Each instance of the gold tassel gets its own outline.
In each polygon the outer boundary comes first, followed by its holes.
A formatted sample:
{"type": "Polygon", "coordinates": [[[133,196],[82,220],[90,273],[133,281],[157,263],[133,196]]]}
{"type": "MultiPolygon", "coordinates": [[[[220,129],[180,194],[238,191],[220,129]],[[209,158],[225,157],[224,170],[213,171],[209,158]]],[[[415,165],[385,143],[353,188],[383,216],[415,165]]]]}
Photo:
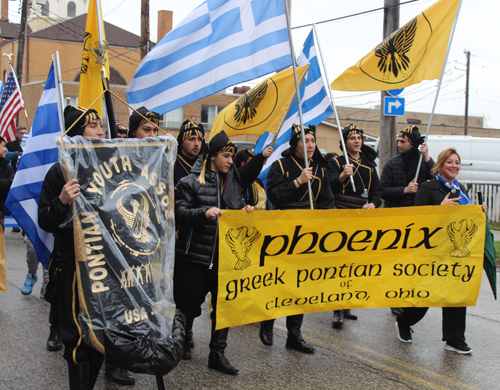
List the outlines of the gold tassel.
{"type": "Polygon", "coordinates": [[[206,156],[208,157],[204,160],[202,167],[201,172],[197,179],[197,181],[199,181],[201,185],[205,185],[206,184],[205,177],[206,167],[207,159],[210,157],[206,156]]]}

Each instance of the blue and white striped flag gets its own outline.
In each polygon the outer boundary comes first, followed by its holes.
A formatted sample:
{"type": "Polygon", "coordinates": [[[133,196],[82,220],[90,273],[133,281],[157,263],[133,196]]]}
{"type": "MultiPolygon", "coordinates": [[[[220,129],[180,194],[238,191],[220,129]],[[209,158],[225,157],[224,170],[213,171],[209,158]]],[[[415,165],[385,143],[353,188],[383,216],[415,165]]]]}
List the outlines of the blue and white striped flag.
{"type": "MultiPolygon", "coordinates": [[[[330,103],[322,78],[314,43],[314,36],[312,30],[305,42],[302,50],[297,61],[297,66],[310,65],[309,71],[300,89],[300,93],[302,104],[302,110],[304,126],[317,125],[334,113],[330,103]]],[[[281,158],[281,153],[288,148],[291,135],[291,128],[293,123],[299,124],[298,104],[295,100],[282,127],[274,145],[274,151],[265,164],[259,177],[266,184],[267,176],[270,167],[273,162],[281,158]]],[[[273,133],[266,133],[260,137],[255,148],[255,153],[260,153],[270,145],[275,134],[273,133]]]]}
{"type": "Polygon", "coordinates": [[[282,0],[207,0],[194,10],[174,29],[165,36],[142,61],[130,85],[127,95],[128,102],[135,108],[144,106],[153,111],[163,114],[239,83],[254,79],[269,73],[283,69],[292,65],[285,13],[282,0]]]}
{"type": "Polygon", "coordinates": [[[32,128],[27,141],[13,182],[6,201],[6,206],[33,243],[39,260],[47,269],[53,247],[53,235],[41,229],[38,225],[38,206],[41,189],[46,173],[53,164],[58,161],[58,152],[55,142],[55,138],[61,135],[61,131],[58,113],[54,71],[54,66],[52,64],[42,96],[33,121],[32,128]]]}

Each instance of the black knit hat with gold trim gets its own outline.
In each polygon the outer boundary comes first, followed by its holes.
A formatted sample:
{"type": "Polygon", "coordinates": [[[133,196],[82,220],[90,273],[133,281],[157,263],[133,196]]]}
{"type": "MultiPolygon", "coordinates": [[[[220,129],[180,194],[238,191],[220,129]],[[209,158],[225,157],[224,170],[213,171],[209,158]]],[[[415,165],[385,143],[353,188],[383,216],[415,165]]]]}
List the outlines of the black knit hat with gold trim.
{"type": "Polygon", "coordinates": [[[342,131],[342,135],[345,143],[349,137],[355,134],[357,134],[361,135],[362,138],[364,134],[364,132],[362,129],[358,129],[356,125],[353,122],[346,127],[344,127],[342,131]]]}
{"type": "Polygon", "coordinates": [[[68,105],[66,106],[64,111],[65,129],[69,129],[74,123],[74,125],[71,129],[66,135],[71,136],[83,135],[86,126],[91,122],[97,120],[101,120],[96,110],[90,109],[85,113],[86,109],[81,107],[68,105]],[[84,112],[85,114],[83,117],[79,118],[84,112]]]}
{"type": "Polygon", "coordinates": [[[129,138],[131,135],[131,133],[138,129],[138,127],[146,123],[149,123],[148,120],[157,126],[159,126],[160,115],[158,113],[150,111],[145,107],[143,106],[133,112],[129,119],[129,138]]]}
{"type": "Polygon", "coordinates": [[[398,137],[401,137],[407,140],[413,147],[417,147],[424,143],[425,137],[422,136],[417,126],[409,126],[404,129],[398,134],[398,137]]]}
{"type": "Polygon", "coordinates": [[[219,153],[229,152],[234,154],[237,150],[236,146],[232,143],[227,135],[223,129],[209,140],[208,147],[208,151],[205,156],[201,172],[197,180],[203,185],[205,184],[205,176],[207,161],[212,157],[219,153]]]}
{"type": "Polygon", "coordinates": [[[177,139],[178,145],[181,145],[184,140],[191,136],[197,136],[201,138],[202,142],[206,141],[205,140],[204,135],[204,128],[202,124],[196,124],[193,120],[189,119],[182,123],[177,139]]]}
{"type": "MultiPolygon", "coordinates": [[[[292,130],[290,142],[290,147],[282,152],[282,156],[286,157],[294,154],[297,148],[299,140],[302,138],[302,133],[299,125],[293,123],[291,131],[292,130]]],[[[326,167],[327,161],[323,157],[316,144],[316,146],[314,153],[312,157],[314,161],[316,161],[321,167],[326,167]]],[[[309,127],[304,126],[304,136],[311,134],[316,138],[316,126],[310,124],[309,127]]]]}

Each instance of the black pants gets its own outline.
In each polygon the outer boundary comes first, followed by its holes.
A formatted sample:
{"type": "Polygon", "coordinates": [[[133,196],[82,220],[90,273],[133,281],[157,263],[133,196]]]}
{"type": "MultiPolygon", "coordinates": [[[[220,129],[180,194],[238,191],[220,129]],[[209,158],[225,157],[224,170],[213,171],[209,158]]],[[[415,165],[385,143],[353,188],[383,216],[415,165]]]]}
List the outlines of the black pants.
{"type": "Polygon", "coordinates": [[[57,322],[59,326],[60,338],[65,348],[63,356],[68,363],[73,364],[90,361],[92,357],[99,353],[91,347],[85,344],[83,339],[82,330],[78,321],[78,315],[80,311],[79,304],[76,273],[75,269],[61,269],[51,262],[49,269],[50,276],[46,292],[46,298],[51,304],[51,315],[57,315],[57,322]]]}
{"type": "Polygon", "coordinates": [[[174,297],[178,310],[179,308],[189,321],[201,315],[201,306],[204,302],[208,292],[212,292],[212,304],[213,310],[211,314],[212,321],[215,321],[216,306],[218,287],[218,267],[214,266],[211,270],[205,265],[180,261],[175,264],[174,281],[174,297]]]}
{"type": "MultiPolygon", "coordinates": [[[[465,341],[466,315],[466,307],[447,307],[442,309],[442,325],[443,341],[465,341]]],[[[404,308],[402,314],[397,317],[397,322],[403,326],[412,326],[421,320],[425,315],[428,309],[429,308],[404,308]]]]}

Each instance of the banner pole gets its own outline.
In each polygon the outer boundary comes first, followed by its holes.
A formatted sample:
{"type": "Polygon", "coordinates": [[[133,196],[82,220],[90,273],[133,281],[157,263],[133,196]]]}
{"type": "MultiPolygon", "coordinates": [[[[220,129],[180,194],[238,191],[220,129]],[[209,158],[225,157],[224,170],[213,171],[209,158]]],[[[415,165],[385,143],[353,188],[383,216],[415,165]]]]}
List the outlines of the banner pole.
{"type": "MultiPolygon", "coordinates": [[[[321,60],[323,71],[326,79],[326,83],[325,87],[329,92],[331,105],[334,111],[335,117],[336,120],[343,152],[346,160],[346,164],[349,163],[349,159],[344,139],[343,140],[342,130],[339,119],[331,88],[330,86],[330,82],[324,61],[320,43],[316,28],[316,24],[314,22],[312,25],[316,44],[317,44],[321,60]]],[[[355,194],[356,189],[353,177],[351,174],[351,179],[352,189],[355,194]]],[[[325,81],[323,78],[323,83],[325,81]]]]}
{"type": "MultiPolygon", "coordinates": [[[[462,3],[462,0],[460,0],[450,35],[444,60],[441,75],[439,80],[436,94],[431,113],[427,127],[425,138],[424,142],[427,141],[433,117],[437,103],[442,82],[445,71],[446,66],[454,35],[462,3]]],[[[420,152],[420,155],[415,176],[415,184],[417,181],[423,157],[420,152]]]]}
{"type": "Polygon", "coordinates": [[[60,64],[59,52],[55,50],[55,54],[53,56],[53,60],[55,77],[55,81],[57,100],[58,117],[61,130],[61,134],[63,134],[65,128],[63,118],[64,118],[63,109],[63,101],[64,97],[60,64]]]}
{"type": "MultiPolygon", "coordinates": [[[[296,67],[296,59],[293,44],[291,31],[289,10],[287,0],[283,0],[287,24],[287,28],[291,53],[295,85],[298,106],[299,118],[303,147],[305,168],[309,168],[305,138],[305,133],[304,131],[300,92],[296,67]]],[[[313,202],[312,189],[310,179],[307,183],[308,187],[309,200],[310,204],[310,209],[314,209],[313,202]]]]}

